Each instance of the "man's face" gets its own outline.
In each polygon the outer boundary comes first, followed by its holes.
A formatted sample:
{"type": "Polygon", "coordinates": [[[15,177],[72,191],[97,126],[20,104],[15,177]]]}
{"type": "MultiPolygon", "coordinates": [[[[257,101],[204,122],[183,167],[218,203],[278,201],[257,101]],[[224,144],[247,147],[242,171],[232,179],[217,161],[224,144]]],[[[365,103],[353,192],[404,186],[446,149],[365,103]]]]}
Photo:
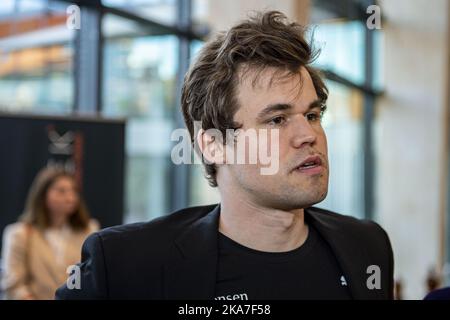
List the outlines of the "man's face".
{"type": "MultiPolygon", "coordinates": [[[[294,76],[280,76],[280,70],[269,68],[258,74],[257,81],[254,81],[256,73],[251,71],[246,72],[237,86],[237,96],[240,107],[234,119],[238,123],[242,124],[242,130],[255,129],[268,129],[269,145],[278,144],[279,156],[279,169],[274,175],[262,175],[260,170],[262,166],[260,162],[256,164],[232,164],[226,165],[226,171],[232,183],[233,192],[243,192],[253,202],[263,206],[283,210],[291,210],[310,206],[323,200],[327,194],[329,173],[326,136],[321,124],[321,104],[316,93],[312,80],[307,70],[303,68],[294,76]],[[279,141],[270,140],[270,132],[273,128],[279,130],[279,141]]],[[[238,134],[236,139],[237,145],[242,137],[238,134]]]]}

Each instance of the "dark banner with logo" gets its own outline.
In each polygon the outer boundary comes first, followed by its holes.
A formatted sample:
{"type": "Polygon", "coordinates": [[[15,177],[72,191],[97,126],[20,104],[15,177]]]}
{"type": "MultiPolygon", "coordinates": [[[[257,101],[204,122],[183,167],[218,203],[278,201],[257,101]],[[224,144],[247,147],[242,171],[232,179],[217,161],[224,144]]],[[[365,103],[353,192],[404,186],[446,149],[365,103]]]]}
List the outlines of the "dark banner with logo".
{"type": "Polygon", "coordinates": [[[121,120],[101,120],[85,118],[80,118],[0,115],[0,227],[2,231],[7,224],[15,222],[23,211],[26,197],[31,183],[40,169],[47,166],[61,166],[74,173],[80,185],[91,215],[99,221],[102,227],[121,224],[123,219],[124,179],[124,150],[125,122],[121,120]]]}

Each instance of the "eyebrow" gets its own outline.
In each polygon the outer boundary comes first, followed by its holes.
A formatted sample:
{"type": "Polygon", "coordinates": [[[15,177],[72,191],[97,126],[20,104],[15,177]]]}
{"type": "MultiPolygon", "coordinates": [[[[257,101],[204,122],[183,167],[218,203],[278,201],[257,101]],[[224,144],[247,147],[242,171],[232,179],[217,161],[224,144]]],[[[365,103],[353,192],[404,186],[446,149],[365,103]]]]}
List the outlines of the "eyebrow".
{"type": "MultiPolygon", "coordinates": [[[[269,115],[275,112],[280,111],[284,111],[293,109],[295,107],[291,104],[287,103],[275,103],[277,104],[273,104],[269,105],[259,112],[256,117],[257,121],[262,121],[269,115]]],[[[319,108],[323,109],[324,107],[324,103],[321,99],[317,99],[310,103],[306,111],[306,112],[312,110],[310,109],[319,108]]]]}

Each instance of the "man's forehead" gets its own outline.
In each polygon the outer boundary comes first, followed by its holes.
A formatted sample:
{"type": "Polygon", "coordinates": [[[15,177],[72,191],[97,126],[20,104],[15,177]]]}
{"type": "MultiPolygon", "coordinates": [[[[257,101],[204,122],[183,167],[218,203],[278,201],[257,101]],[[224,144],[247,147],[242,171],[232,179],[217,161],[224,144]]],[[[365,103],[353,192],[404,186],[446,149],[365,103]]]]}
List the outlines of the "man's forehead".
{"type": "Polygon", "coordinates": [[[259,70],[246,70],[241,79],[239,86],[237,90],[239,102],[243,105],[251,108],[258,107],[263,107],[267,104],[274,103],[282,103],[296,105],[306,108],[311,103],[317,99],[317,95],[310,75],[306,68],[302,67],[298,72],[294,73],[277,68],[270,67],[259,70]]]}
{"type": "Polygon", "coordinates": [[[265,90],[273,88],[275,86],[280,86],[293,85],[301,87],[302,82],[306,79],[310,79],[309,73],[305,67],[301,67],[296,71],[292,71],[285,68],[281,68],[266,66],[266,67],[247,65],[244,64],[239,67],[238,71],[239,87],[256,90],[265,90]]]}

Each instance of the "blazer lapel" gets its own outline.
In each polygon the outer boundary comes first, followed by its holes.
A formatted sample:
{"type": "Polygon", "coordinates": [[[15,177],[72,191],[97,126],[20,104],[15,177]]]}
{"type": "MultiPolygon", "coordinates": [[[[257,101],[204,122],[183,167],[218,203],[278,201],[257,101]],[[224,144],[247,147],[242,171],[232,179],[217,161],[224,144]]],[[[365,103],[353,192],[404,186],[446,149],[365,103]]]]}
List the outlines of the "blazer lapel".
{"type": "Polygon", "coordinates": [[[166,299],[175,300],[184,299],[213,299],[215,289],[217,262],[218,257],[217,246],[218,228],[220,207],[218,204],[214,209],[191,225],[181,236],[176,239],[169,255],[169,259],[164,268],[164,295],[166,299]]]}
{"type": "Polygon", "coordinates": [[[50,276],[54,282],[54,283],[59,284],[62,280],[64,283],[64,279],[65,274],[61,273],[60,266],[57,261],[55,254],[52,248],[45,237],[41,230],[33,230],[36,232],[32,232],[37,235],[35,239],[37,245],[41,246],[40,255],[40,260],[43,266],[47,272],[48,276],[50,276]]]}
{"type": "Polygon", "coordinates": [[[366,253],[359,240],[353,237],[351,231],[340,224],[334,223],[322,214],[314,212],[314,208],[305,209],[305,219],[315,227],[331,248],[343,272],[351,294],[354,299],[383,299],[379,290],[368,290],[366,283],[369,276],[366,272],[367,268],[370,264],[366,253]]]}

